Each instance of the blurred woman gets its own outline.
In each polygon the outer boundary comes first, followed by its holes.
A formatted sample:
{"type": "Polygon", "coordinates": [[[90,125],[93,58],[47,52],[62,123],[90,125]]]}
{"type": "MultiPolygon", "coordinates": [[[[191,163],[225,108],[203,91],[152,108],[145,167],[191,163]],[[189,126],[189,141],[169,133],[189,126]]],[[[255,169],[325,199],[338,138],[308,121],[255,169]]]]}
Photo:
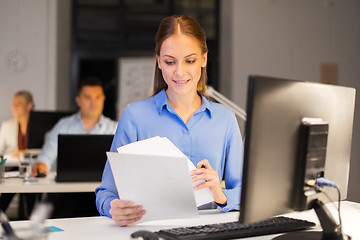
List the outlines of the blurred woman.
{"type": "Polygon", "coordinates": [[[0,131],[0,155],[10,155],[17,156],[20,151],[27,149],[27,135],[28,123],[30,111],[34,108],[34,104],[32,95],[27,91],[22,90],[15,93],[13,99],[12,109],[14,118],[5,121],[1,124],[0,131]]]}

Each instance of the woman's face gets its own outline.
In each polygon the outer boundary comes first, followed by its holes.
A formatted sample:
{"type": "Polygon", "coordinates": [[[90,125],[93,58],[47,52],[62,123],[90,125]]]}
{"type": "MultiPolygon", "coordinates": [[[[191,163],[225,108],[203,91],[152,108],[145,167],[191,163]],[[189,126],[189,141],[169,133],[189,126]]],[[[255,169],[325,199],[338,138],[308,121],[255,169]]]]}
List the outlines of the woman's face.
{"type": "Polygon", "coordinates": [[[159,56],[157,56],[158,65],[162,72],[163,77],[167,85],[168,85],[167,94],[184,95],[191,93],[196,93],[197,87],[201,74],[201,68],[206,66],[207,60],[207,53],[202,54],[199,42],[196,38],[183,34],[177,34],[169,37],[162,43],[159,56]]]}
{"type": "Polygon", "coordinates": [[[27,103],[24,97],[20,96],[14,96],[13,99],[13,104],[12,106],[13,114],[16,118],[17,117],[27,116],[31,110],[32,108],[32,103],[27,103]]]}

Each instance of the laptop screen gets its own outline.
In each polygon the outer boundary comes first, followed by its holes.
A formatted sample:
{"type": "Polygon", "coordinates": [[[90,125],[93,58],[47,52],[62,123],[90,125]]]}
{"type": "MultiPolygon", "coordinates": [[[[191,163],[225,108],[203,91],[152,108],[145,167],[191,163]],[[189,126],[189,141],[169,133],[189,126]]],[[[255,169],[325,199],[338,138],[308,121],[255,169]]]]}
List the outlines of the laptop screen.
{"type": "Polygon", "coordinates": [[[112,143],[113,135],[84,135],[60,134],[58,137],[58,148],[57,171],[56,182],[73,182],[96,181],[101,181],[103,170],[107,159],[106,152],[109,151],[112,143]]]}

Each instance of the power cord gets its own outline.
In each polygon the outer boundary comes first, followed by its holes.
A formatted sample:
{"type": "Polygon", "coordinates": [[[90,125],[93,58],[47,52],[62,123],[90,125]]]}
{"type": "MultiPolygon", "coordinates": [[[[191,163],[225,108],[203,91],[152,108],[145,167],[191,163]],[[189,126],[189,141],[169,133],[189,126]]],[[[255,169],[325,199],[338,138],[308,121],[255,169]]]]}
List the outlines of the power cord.
{"type": "Polygon", "coordinates": [[[340,207],[342,205],[340,204],[341,198],[341,193],[338,185],[334,182],[328,179],[321,177],[319,178],[313,179],[306,182],[306,185],[313,188],[315,191],[323,193],[329,201],[333,203],[335,207],[338,210],[338,214],[339,226],[342,233],[342,223],[340,207]],[[329,187],[334,188],[337,190],[338,196],[338,206],[336,207],[331,198],[323,189],[323,187],[329,187]]]}

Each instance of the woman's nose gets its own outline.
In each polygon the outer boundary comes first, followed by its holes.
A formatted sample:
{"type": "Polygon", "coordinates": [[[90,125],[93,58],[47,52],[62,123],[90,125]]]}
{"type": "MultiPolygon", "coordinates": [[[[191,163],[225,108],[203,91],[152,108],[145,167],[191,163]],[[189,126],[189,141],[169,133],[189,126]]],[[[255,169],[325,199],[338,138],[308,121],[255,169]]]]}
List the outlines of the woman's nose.
{"type": "Polygon", "coordinates": [[[179,76],[183,76],[185,73],[185,67],[183,63],[178,63],[176,70],[176,75],[179,76]]]}

